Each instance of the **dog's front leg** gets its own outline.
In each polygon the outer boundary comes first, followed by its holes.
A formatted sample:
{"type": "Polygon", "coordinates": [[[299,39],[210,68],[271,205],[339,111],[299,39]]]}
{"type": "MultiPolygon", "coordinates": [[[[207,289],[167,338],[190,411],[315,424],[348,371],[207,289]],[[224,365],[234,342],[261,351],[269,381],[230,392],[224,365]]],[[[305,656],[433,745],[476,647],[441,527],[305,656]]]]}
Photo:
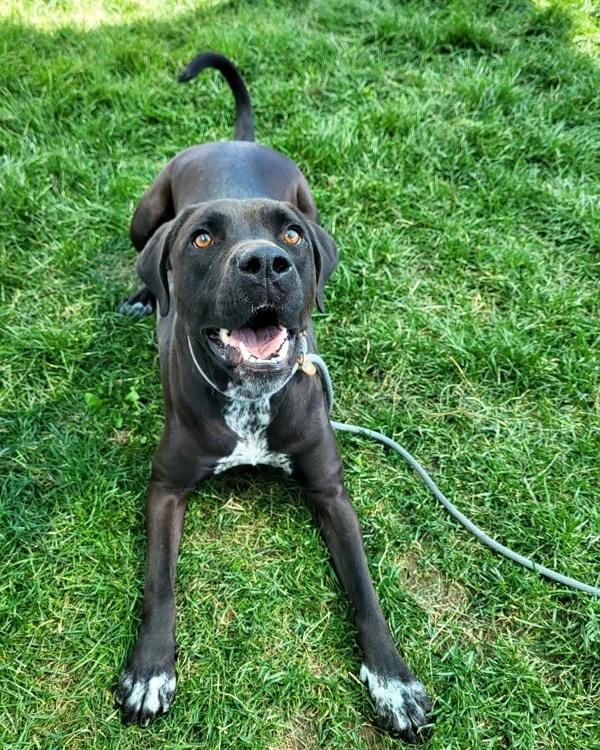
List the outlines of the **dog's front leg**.
{"type": "Polygon", "coordinates": [[[419,743],[425,736],[419,729],[427,722],[427,713],[431,708],[431,703],[424,688],[397,652],[390,631],[379,604],[368,568],[359,520],[344,487],[341,463],[336,443],[328,428],[324,427],[324,439],[317,449],[295,458],[295,466],[298,479],[313,502],[323,538],[329,549],[336,574],[354,609],[358,643],[364,655],[360,676],[369,689],[377,712],[385,729],[398,733],[406,742],[419,743]]]}
{"type": "Polygon", "coordinates": [[[176,617],[174,590],[176,566],[188,497],[191,490],[173,489],[153,480],[150,485],[146,501],[147,556],[142,620],[136,644],[128,665],[120,677],[116,695],[116,703],[121,707],[123,722],[127,724],[137,723],[143,727],[147,726],[158,716],[168,711],[174,699],[176,680],[175,664],[176,646],[174,633],[176,617]]]}

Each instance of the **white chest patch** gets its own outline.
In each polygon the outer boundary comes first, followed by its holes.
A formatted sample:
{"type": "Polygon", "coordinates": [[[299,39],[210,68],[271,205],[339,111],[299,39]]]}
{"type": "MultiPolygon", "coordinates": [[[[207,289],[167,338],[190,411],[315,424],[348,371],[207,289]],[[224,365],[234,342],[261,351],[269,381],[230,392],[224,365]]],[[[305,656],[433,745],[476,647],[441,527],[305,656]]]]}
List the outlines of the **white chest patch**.
{"type": "Polygon", "coordinates": [[[219,460],[213,473],[217,474],[236,466],[267,464],[283,469],[286,473],[291,474],[292,468],[290,458],[286,454],[270,451],[268,447],[267,430],[270,420],[270,397],[253,401],[245,401],[234,399],[230,401],[224,412],[224,418],[227,425],[238,437],[238,441],[233,451],[230,455],[219,460]]]}

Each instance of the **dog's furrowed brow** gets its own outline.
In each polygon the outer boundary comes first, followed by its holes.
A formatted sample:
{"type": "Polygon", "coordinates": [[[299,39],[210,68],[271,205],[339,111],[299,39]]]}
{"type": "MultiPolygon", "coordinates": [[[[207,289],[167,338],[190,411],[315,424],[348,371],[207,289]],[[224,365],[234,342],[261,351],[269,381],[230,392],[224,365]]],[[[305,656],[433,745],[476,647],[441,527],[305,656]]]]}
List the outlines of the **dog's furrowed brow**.
{"type": "Polygon", "coordinates": [[[282,205],[278,206],[269,207],[268,213],[269,223],[277,227],[282,227],[287,226],[293,223],[298,223],[299,219],[290,209],[282,205]]]}
{"type": "Polygon", "coordinates": [[[217,240],[224,241],[228,238],[233,239],[239,234],[244,232],[244,227],[240,226],[238,218],[234,212],[218,207],[208,207],[205,209],[194,213],[185,224],[182,231],[181,238],[186,241],[191,241],[198,232],[202,230],[206,230],[217,240]]]}
{"type": "Polygon", "coordinates": [[[206,210],[195,214],[191,216],[187,227],[190,232],[196,231],[201,228],[211,229],[216,231],[219,230],[223,231],[229,228],[233,222],[229,213],[215,208],[206,210]]]}
{"type": "Polygon", "coordinates": [[[287,226],[300,223],[299,218],[284,205],[252,205],[243,206],[237,205],[229,207],[219,206],[208,207],[192,215],[186,223],[185,230],[186,235],[191,236],[200,229],[206,229],[216,236],[235,238],[238,234],[242,238],[248,238],[265,235],[265,231],[269,233],[278,234],[287,226]]]}

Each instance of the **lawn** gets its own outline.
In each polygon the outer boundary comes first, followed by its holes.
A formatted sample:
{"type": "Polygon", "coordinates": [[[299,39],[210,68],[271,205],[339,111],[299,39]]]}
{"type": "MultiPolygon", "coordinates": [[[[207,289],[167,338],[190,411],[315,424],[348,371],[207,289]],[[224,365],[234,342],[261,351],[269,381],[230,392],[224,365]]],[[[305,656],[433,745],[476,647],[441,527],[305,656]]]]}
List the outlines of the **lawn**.
{"type": "MultiPolygon", "coordinates": [[[[592,0],[418,0],[201,1],[7,0],[0,11],[0,555],[0,746],[6,750],[244,748],[267,750],[394,748],[402,745],[378,729],[369,697],[357,678],[360,661],[349,610],[311,515],[294,483],[273,470],[234,470],[198,489],[189,507],[178,572],[179,689],[173,710],[149,729],[123,728],[113,705],[113,691],[139,625],[144,559],[143,502],[151,459],[163,422],[153,317],[140,322],[118,316],[114,306],[137,286],[127,225],[142,193],[170,156],[196,141],[231,138],[234,100],[218,73],[207,70],[194,84],[178,85],[174,77],[197,51],[216,48],[236,61],[252,90],[258,140],[291,155],[309,179],[325,226],[339,244],[342,262],[327,288],[327,312],[315,316],[321,348],[337,389],[334,418],[381,430],[413,452],[466,515],[515,551],[597,586],[600,582],[599,423],[600,15],[592,0]]],[[[347,485],[361,519],[374,582],[400,650],[435,698],[432,750],[593,750],[600,747],[600,601],[546,581],[483,548],[455,523],[398,457],[365,438],[340,435],[347,485]]]]}

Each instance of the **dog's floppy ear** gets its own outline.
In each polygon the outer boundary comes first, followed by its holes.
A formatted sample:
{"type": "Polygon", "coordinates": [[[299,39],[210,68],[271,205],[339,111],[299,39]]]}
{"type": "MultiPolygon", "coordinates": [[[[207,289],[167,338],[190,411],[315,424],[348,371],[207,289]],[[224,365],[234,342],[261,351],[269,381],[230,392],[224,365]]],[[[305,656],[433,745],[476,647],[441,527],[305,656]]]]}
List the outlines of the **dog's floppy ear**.
{"type": "Polygon", "coordinates": [[[308,225],[314,252],[317,286],[316,295],[317,307],[320,312],[325,312],[324,301],[324,288],[327,281],[337,266],[339,255],[337,247],[332,237],[319,225],[309,220],[305,221],[308,225]]]}
{"type": "Polygon", "coordinates": [[[170,305],[168,279],[167,271],[169,254],[172,243],[172,239],[175,234],[175,221],[171,221],[161,225],[146,243],[136,262],[136,268],[137,274],[155,296],[158,302],[161,316],[167,316],[170,305]]]}
{"type": "Polygon", "coordinates": [[[159,304],[160,315],[164,317],[168,314],[170,306],[170,300],[168,279],[169,255],[179,230],[201,204],[188,207],[175,218],[162,224],[158,228],[147,241],[136,262],[136,271],[141,279],[155,296],[159,304]]]}

